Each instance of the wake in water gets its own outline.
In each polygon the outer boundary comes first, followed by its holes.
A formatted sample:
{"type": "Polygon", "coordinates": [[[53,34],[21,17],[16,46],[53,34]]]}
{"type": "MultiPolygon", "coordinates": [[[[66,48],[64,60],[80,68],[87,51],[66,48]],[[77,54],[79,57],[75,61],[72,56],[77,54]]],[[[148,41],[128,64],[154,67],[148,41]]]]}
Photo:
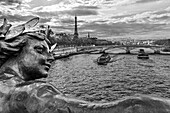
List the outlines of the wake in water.
{"type": "Polygon", "coordinates": [[[139,59],[139,62],[137,63],[139,66],[150,67],[154,67],[155,65],[155,61],[152,59],[139,59]]]}
{"type": "Polygon", "coordinates": [[[115,62],[119,60],[123,60],[125,57],[118,58],[118,55],[114,55],[114,57],[113,55],[109,63],[115,62]]]}
{"type": "MultiPolygon", "coordinates": [[[[118,55],[111,55],[111,57],[110,55],[111,59],[108,63],[104,64],[107,65],[109,63],[115,62],[121,60],[122,60],[126,57],[125,56],[120,58],[118,58],[118,55]]],[[[92,61],[95,63],[97,63],[97,59],[96,59],[92,61]]]]}

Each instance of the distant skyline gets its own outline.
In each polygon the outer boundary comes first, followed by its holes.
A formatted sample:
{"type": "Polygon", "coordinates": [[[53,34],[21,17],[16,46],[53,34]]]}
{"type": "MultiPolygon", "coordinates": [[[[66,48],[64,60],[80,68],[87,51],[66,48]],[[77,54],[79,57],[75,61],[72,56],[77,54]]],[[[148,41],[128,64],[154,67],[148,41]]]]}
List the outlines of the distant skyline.
{"type": "Polygon", "coordinates": [[[34,17],[40,17],[40,24],[50,25],[53,30],[58,33],[62,32],[74,34],[74,16],[77,15],[78,25],[78,31],[80,37],[87,36],[88,32],[89,32],[91,36],[107,39],[122,38],[130,37],[136,39],[145,39],[150,38],[148,39],[170,38],[170,0],[0,0],[0,24],[3,18],[7,18],[13,25],[17,25],[26,21],[34,17]]]}

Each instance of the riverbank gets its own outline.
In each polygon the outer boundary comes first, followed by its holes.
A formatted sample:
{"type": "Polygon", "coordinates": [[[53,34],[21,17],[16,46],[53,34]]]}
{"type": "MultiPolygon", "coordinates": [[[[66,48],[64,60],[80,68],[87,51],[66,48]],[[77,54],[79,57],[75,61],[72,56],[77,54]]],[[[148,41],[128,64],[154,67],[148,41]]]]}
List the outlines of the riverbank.
{"type": "Polygon", "coordinates": [[[83,48],[83,50],[80,46],[80,48],[76,47],[68,47],[66,48],[58,48],[54,50],[53,54],[55,59],[59,59],[69,57],[74,55],[83,54],[89,54],[94,52],[101,51],[95,48],[83,48]]]}
{"type": "MultiPolygon", "coordinates": [[[[58,48],[54,50],[54,58],[57,59],[66,58],[74,55],[85,54],[101,54],[102,49],[101,49],[97,47],[96,48],[94,47],[83,47],[85,48],[81,47],[66,47],[64,48],[58,48]]],[[[109,54],[118,55],[137,55],[140,53],[136,52],[126,53],[127,52],[113,53],[108,52],[109,54]]],[[[149,55],[170,55],[170,52],[165,52],[161,51],[160,53],[156,53],[152,52],[150,53],[146,53],[149,55]]]]}

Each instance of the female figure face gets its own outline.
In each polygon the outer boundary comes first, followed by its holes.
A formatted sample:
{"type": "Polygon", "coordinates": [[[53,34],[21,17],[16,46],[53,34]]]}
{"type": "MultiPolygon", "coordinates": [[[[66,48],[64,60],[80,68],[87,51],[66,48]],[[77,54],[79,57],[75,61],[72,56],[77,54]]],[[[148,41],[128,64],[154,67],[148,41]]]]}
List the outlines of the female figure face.
{"type": "Polygon", "coordinates": [[[49,51],[49,47],[46,41],[42,41],[34,39],[28,39],[28,41],[26,45],[23,49],[20,55],[19,56],[19,70],[26,81],[27,80],[32,80],[46,77],[48,76],[48,72],[50,68],[51,64],[51,63],[54,59],[52,55],[51,55],[49,51]]]}

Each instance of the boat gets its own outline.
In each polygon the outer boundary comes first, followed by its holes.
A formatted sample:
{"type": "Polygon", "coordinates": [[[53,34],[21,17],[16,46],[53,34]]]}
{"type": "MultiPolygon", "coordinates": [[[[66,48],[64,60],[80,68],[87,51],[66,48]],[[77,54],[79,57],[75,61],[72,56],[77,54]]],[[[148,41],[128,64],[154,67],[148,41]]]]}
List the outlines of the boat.
{"type": "Polygon", "coordinates": [[[103,54],[99,57],[97,59],[97,63],[100,65],[106,65],[108,62],[109,64],[109,62],[111,59],[110,54],[109,56],[106,52],[105,54],[103,54]]]}
{"type": "Polygon", "coordinates": [[[146,53],[145,53],[144,49],[140,49],[139,53],[137,57],[139,59],[149,59],[149,55],[146,53]]]}
{"type": "Polygon", "coordinates": [[[147,54],[140,54],[136,57],[139,59],[149,59],[149,55],[147,54]]]}

